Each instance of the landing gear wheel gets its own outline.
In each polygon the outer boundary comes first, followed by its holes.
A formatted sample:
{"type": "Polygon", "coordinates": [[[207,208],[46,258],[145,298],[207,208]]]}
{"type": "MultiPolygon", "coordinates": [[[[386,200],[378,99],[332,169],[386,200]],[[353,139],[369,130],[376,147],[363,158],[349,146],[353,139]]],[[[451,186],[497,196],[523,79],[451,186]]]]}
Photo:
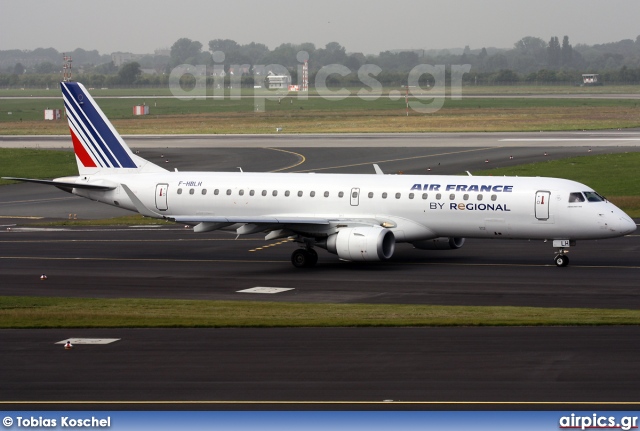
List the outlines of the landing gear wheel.
{"type": "Polygon", "coordinates": [[[318,256],[317,252],[313,249],[308,249],[307,251],[309,254],[310,259],[309,266],[311,267],[315,266],[318,260],[318,256]]]}
{"type": "Polygon", "coordinates": [[[298,249],[293,252],[291,257],[291,261],[294,266],[298,268],[310,267],[314,266],[317,262],[318,257],[316,251],[314,250],[298,249]]]}
{"type": "Polygon", "coordinates": [[[569,257],[564,254],[558,254],[554,259],[555,264],[559,267],[566,267],[569,263],[569,257]]]}

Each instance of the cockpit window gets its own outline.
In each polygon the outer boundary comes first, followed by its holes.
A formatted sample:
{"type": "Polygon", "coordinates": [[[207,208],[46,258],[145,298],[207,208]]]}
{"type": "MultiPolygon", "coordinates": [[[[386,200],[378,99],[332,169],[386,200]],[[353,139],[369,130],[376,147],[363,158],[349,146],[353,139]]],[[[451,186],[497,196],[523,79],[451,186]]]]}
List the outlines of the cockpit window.
{"type": "Polygon", "coordinates": [[[585,199],[582,193],[580,192],[572,192],[574,193],[570,193],[569,200],[570,203],[581,202],[585,202],[585,199]]]}
{"type": "Polygon", "coordinates": [[[605,198],[599,195],[598,193],[594,192],[584,192],[588,201],[591,202],[601,202],[605,201],[605,198]]]}

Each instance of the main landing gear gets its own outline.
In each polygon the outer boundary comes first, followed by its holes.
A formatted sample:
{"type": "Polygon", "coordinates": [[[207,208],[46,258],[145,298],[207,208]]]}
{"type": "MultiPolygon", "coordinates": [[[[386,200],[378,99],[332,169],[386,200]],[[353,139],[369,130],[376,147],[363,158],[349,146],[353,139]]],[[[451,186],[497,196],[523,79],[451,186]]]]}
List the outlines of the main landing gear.
{"type": "Polygon", "coordinates": [[[316,251],[312,248],[299,248],[294,251],[291,256],[291,261],[294,266],[298,268],[307,268],[315,266],[318,260],[318,255],[316,251]]]}

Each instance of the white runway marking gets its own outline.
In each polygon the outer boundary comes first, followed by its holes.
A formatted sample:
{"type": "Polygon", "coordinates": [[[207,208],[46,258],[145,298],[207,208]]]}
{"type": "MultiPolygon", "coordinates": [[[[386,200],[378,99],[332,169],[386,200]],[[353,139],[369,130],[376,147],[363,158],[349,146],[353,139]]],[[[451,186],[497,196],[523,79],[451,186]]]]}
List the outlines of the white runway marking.
{"type": "Polygon", "coordinates": [[[586,141],[603,141],[607,142],[614,141],[640,141],[640,138],[508,138],[504,139],[501,139],[500,142],[563,142],[586,141]]]}
{"type": "Polygon", "coordinates": [[[239,293],[250,293],[271,294],[280,293],[285,291],[294,290],[293,288],[287,288],[265,287],[255,287],[253,288],[246,289],[242,290],[236,292],[239,293]]]}
{"type": "Polygon", "coordinates": [[[65,344],[69,342],[73,345],[78,345],[82,344],[87,345],[103,345],[112,343],[121,340],[118,338],[67,338],[63,340],[55,343],[56,344],[65,344]]]}

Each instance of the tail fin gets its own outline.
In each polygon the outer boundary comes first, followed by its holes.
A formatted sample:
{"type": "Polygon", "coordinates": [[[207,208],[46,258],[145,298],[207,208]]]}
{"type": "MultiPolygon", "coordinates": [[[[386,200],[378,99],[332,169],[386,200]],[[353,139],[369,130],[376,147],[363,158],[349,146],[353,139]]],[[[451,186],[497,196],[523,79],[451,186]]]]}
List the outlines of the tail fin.
{"type": "Polygon", "coordinates": [[[135,155],[126,144],[83,85],[75,82],[61,82],[62,93],[75,154],[80,175],[127,173],[152,172],[165,172],[165,169],[135,155]]]}

